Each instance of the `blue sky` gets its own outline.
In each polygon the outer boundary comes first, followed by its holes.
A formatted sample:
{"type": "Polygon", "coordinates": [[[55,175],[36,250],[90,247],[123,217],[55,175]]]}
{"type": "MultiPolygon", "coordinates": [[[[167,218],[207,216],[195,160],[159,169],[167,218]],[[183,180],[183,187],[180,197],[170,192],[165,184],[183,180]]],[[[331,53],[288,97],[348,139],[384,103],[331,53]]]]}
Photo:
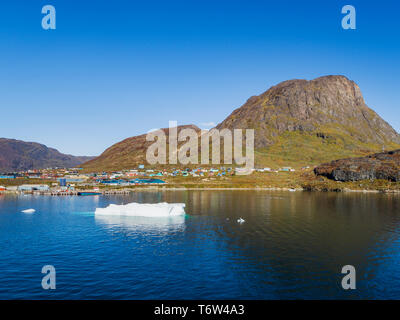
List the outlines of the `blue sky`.
{"type": "Polygon", "coordinates": [[[153,128],[168,127],[168,120],[177,120],[178,124],[220,122],[249,98],[284,80],[297,78],[308,79],[330,74],[343,74],[359,84],[367,104],[376,111],[396,129],[400,131],[399,103],[400,45],[400,5],[394,0],[364,1],[266,1],[207,1],[142,1],[15,0],[0,2],[0,95],[1,117],[0,136],[44,143],[63,152],[78,155],[97,155],[116,142],[128,137],[144,133],[153,128]],[[343,30],[341,26],[341,7],[347,4],[354,5],[357,15],[357,30],[343,30]],[[43,30],[41,26],[41,7],[51,3],[56,9],[56,30],[43,30]]]}

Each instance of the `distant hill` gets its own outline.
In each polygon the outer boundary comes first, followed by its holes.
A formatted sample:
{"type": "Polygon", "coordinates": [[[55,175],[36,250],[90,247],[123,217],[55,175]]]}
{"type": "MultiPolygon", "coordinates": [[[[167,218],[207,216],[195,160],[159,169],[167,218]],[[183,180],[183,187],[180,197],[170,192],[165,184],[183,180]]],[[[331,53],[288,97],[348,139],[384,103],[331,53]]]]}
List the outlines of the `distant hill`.
{"type": "MultiPolygon", "coordinates": [[[[136,168],[139,164],[143,164],[147,166],[146,155],[146,151],[149,146],[155,142],[146,141],[146,134],[132,137],[115,144],[106,150],[98,157],[81,165],[87,171],[111,171],[115,170],[136,168]]],[[[200,130],[196,125],[184,125],[177,128],[178,133],[183,129],[190,128],[195,129],[199,134],[200,130]]],[[[168,142],[169,132],[169,128],[162,128],[165,134],[168,142]]]]}
{"type": "MultiPolygon", "coordinates": [[[[325,76],[312,80],[289,80],[272,87],[260,95],[249,98],[245,104],[237,109],[215,128],[220,129],[255,129],[255,146],[256,166],[264,166],[275,167],[285,165],[297,167],[307,165],[315,165],[337,159],[349,157],[362,156],[385,149],[400,149],[400,135],[385,121],[375,112],[366,105],[358,85],[344,76],[325,76]]],[[[129,138],[109,148],[99,157],[83,165],[85,169],[94,171],[99,170],[115,170],[135,167],[141,163],[146,164],[145,157],[147,146],[151,144],[145,142],[145,135],[129,138]]]]}
{"type": "Polygon", "coordinates": [[[53,148],[49,148],[45,145],[33,142],[28,142],[12,139],[0,138],[0,172],[12,172],[53,167],[75,167],[93,158],[94,157],[88,157],[82,156],[82,157],[63,154],[53,148]]]}

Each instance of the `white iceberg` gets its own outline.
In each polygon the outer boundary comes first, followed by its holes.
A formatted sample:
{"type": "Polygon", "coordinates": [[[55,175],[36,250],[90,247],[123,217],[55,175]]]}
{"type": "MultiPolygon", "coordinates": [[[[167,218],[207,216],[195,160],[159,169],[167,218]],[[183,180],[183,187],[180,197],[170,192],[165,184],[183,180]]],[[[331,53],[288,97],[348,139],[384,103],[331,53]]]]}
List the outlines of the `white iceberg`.
{"type": "Polygon", "coordinates": [[[131,216],[109,215],[95,215],[95,221],[99,224],[107,228],[107,229],[122,228],[129,231],[140,232],[149,232],[166,233],[179,231],[185,229],[185,215],[166,217],[143,217],[137,216],[133,217],[131,216]]]}
{"type": "Polygon", "coordinates": [[[25,209],[27,210],[22,210],[22,213],[33,213],[37,210],[33,209],[25,209]]]}
{"type": "Polygon", "coordinates": [[[152,217],[169,217],[185,215],[184,209],[185,205],[184,203],[170,203],[162,202],[164,203],[149,204],[131,203],[124,205],[119,205],[111,204],[105,208],[96,208],[95,215],[122,216],[152,217]]]}

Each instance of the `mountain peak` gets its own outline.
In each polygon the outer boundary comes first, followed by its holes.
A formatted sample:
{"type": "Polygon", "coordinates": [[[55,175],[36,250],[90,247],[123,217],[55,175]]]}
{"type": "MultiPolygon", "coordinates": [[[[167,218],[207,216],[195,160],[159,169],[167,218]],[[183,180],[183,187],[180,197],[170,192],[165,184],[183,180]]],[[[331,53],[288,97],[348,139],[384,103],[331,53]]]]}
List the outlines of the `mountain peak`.
{"type": "Polygon", "coordinates": [[[284,81],[272,87],[261,95],[252,97],[241,107],[235,110],[230,116],[217,126],[217,128],[252,128],[256,130],[256,147],[266,147],[274,143],[274,138],[286,132],[316,132],[328,135],[334,132],[352,137],[362,143],[384,144],[392,142],[400,144],[400,137],[394,129],[365,104],[360,88],[355,82],[342,75],[328,75],[311,80],[297,79],[284,81]]]}
{"type": "MultiPolygon", "coordinates": [[[[386,149],[400,149],[400,137],[394,129],[365,104],[360,88],[355,82],[342,75],[329,75],[310,80],[298,79],[290,80],[279,83],[260,95],[250,97],[243,106],[237,109],[215,128],[220,129],[255,129],[256,165],[274,167],[278,165],[314,165],[340,158],[358,156],[382,150],[383,145],[386,149]]],[[[124,168],[132,168],[140,164],[147,164],[145,156],[147,148],[151,143],[146,141],[146,134],[126,139],[110,147],[99,157],[83,165],[86,170],[116,170],[124,168]]],[[[178,126],[178,132],[184,128],[191,127],[199,130],[197,126],[178,126]]],[[[168,136],[168,127],[164,131],[168,136]]]]}

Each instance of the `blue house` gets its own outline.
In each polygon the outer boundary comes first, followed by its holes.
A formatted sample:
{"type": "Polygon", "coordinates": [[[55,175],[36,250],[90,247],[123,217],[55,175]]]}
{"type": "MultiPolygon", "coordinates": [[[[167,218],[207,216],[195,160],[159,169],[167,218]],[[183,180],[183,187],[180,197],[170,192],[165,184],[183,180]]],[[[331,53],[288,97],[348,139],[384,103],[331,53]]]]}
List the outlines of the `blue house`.
{"type": "Polygon", "coordinates": [[[14,179],[17,177],[14,175],[0,175],[0,179],[14,179]]]}

